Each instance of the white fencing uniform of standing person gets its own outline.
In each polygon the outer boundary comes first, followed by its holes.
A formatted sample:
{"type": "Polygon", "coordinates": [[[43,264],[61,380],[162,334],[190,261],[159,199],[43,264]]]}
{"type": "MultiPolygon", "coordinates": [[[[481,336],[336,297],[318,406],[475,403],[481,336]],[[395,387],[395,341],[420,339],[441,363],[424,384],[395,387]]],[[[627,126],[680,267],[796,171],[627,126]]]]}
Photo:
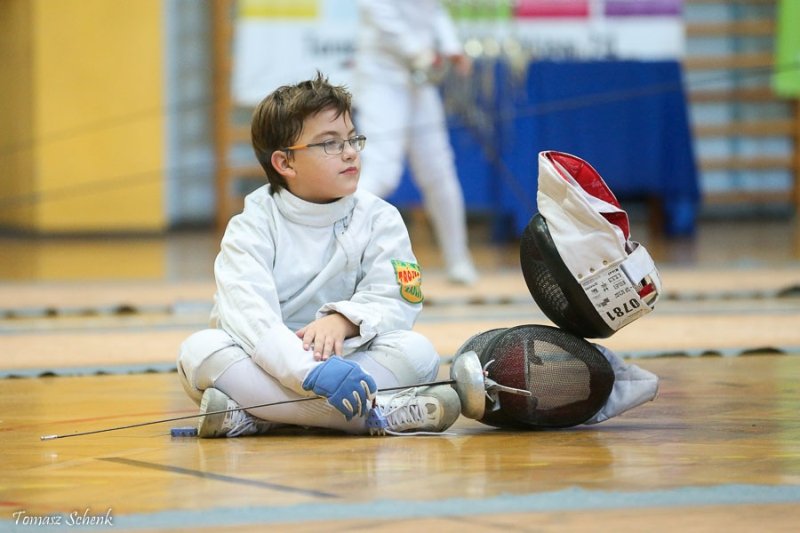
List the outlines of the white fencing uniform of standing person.
{"type": "Polygon", "coordinates": [[[470,284],[477,280],[477,275],[468,246],[466,215],[462,188],[458,178],[446,123],[446,117],[438,88],[428,76],[446,61],[450,61],[465,75],[469,70],[469,61],[464,54],[454,25],[444,7],[437,1],[359,0],[360,25],[356,48],[353,88],[357,130],[370,137],[370,151],[362,156],[362,172],[359,187],[384,198],[390,196],[400,184],[406,155],[416,183],[419,188],[451,281],[470,284]]]}

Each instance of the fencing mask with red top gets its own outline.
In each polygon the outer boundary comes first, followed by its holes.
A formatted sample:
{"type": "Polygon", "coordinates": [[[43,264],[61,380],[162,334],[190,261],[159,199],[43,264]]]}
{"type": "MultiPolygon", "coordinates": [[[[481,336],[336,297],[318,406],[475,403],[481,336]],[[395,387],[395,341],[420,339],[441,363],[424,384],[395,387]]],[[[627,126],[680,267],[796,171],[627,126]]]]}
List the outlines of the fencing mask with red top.
{"type": "Polygon", "coordinates": [[[537,201],[539,212],[531,220],[523,233],[520,244],[520,258],[524,279],[536,303],[550,320],[563,329],[584,338],[606,338],[631,322],[652,311],[661,292],[661,282],[656,266],[644,246],[631,240],[628,216],[600,175],[590,164],[576,156],[556,151],[543,151],[538,156],[539,169],[537,201]]]}

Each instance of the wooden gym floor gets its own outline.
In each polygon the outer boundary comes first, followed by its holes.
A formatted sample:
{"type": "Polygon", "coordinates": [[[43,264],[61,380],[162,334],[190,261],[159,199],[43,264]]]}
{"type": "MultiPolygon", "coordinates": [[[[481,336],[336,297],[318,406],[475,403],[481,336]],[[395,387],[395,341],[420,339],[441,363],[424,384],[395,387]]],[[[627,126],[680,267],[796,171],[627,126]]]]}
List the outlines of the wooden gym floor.
{"type": "MultiPolygon", "coordinates": [[[[261,437],[213,440],[169,437],[169,428],[191,422],[177,422],[42,442],[39,436],[107,428],[196,413],[177,381],[173,364],[177,346],[189,333],[204,326],[213,293],[211,267],[217,239],[211,234],[178,234],[161,238],[91,239],[0,239],[0,531],[60,530],[76,528],[151,531],[205,530],[210,531],[408,531],[795,531],[800,511],[800,245],[793,221],[703,223],[695,240],[663,241],[636,227],[633,234],[654,254],[661,270],[666,292],[656,311],[601,343],[661,377],[657,400],[602,424],[547,432],[516,432],[493,429],[462,417],[446,436],[385,438],[285,432],[261,437]]],[[[515,245],[492,245],[476,230],[473,246],[483,277],[474,288],[451,287],[444,281],[436,252],[423,228],[414,223],[411,232],[424,272],[425,308],[416,328],[434,341],[443,357],[442,376],[447,375],[449,357],[471,334],[494,327],[549,322],[533,303],[520,275],[515,245]]]]}

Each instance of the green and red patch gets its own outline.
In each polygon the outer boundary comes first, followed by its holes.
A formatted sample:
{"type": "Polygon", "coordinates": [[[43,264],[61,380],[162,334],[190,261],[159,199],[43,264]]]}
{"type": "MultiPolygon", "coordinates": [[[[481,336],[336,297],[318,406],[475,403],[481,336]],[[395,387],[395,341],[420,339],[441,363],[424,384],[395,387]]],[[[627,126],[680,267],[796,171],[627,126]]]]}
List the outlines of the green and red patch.
{"type": "Polygon", "coordinates": [[[391,261],[394,268],[397,280],[400,286],[400,295],[407,301],[411,303],[421,303],[424,299],[421,287],[421,270],[418,264],[410,262],[401,261],[392,259],[391,261]]]}

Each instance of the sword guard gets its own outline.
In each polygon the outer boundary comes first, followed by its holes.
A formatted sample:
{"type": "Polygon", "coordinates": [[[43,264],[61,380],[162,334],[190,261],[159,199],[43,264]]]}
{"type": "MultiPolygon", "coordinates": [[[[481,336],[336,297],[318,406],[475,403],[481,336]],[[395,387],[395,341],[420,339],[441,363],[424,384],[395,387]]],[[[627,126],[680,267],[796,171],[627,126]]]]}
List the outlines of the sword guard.
{"type": "Polygon", "coordinates": [[[499,392],[503,392],[528,397],[532,396],[531,392],[527,390],[519,389],[501,385],[486,376],[485,380],[486,384],[486,390],[485,395],[492,403],[491,411],[498,411],[501,405],[499,396],[499,392]]]}
{"type": "Polygon", "coordinates": [[[461,402],[462,414],[471,419],[480,420],[485,414],[487,397],[491,403],[491,410],[497,410],[500,406],[499,392],[524,396],[533,396],[530,391],[502,385],[487,377],[487,369],[495,360],[489,361],[482,367],[476,352],[469,351],[458,355],[453,362],[450,373],[461,402]]]}
{"type": "Polygon", "coordinates": [[[498,411],[501,405],[499,397],[499,393],[502,392],[528,397],[533,396],[531,392],[527,390],[519,389],[506,386],[500,384],[488,377],[488,367],[496,361],[492,359],[485,364],[483,368],[485,385],[485,395],[492,404],[492,411],[498,411]]]}
{"type": "Polygon", "coordinates": [[[477,420],[483,417],[485,409],[485,388],[484,373],[477,355],[475,351],[468,351],[457,356],[452,364],[450,374],[461,403],[461,411],[464,416],[477,420]]]}

